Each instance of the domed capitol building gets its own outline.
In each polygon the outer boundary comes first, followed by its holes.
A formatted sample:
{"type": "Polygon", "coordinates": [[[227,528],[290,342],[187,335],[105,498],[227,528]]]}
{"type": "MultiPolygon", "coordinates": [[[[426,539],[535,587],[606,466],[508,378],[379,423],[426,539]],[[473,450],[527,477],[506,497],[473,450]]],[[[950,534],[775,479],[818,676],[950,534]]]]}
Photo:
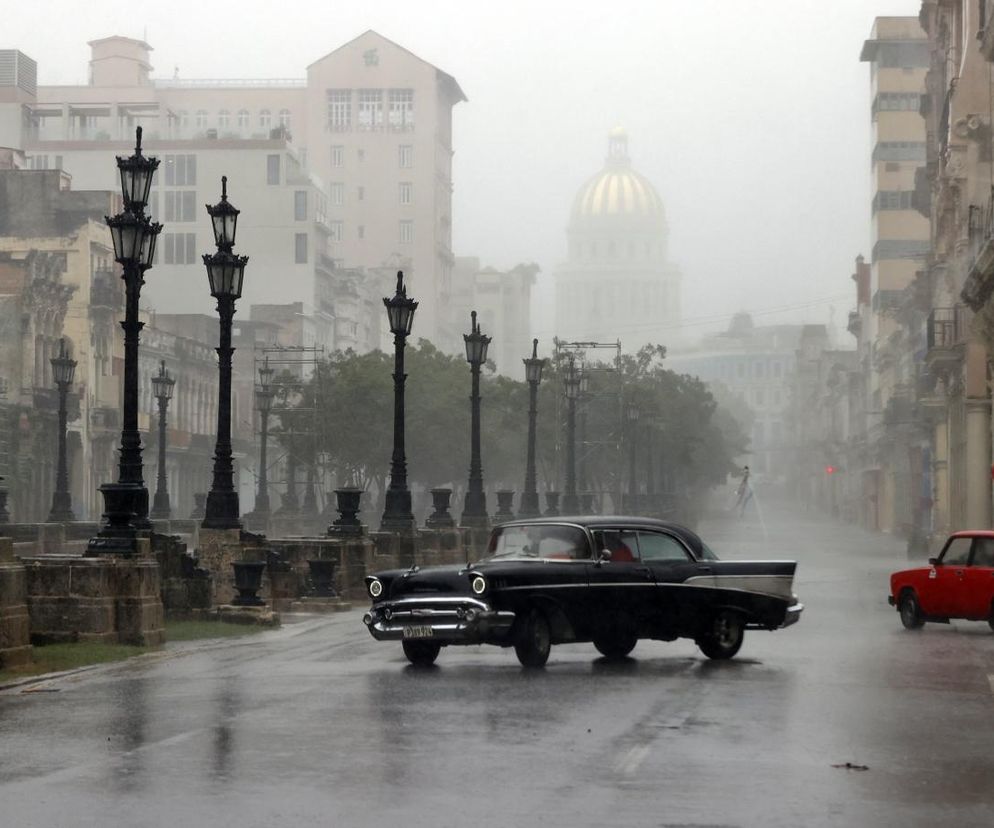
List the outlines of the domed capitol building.
{"type": "Polygon", "coordinates": [[[568,258],[556,273],[556,330],[558,338],[570,341],[619,341],[628,353],[647,343],[669,344],[675,339],[680,316],[680,272],[668,259],[668,229],[661,197],[649,181],[630,166],[627,132],[617,128],[609,134],[608,156],[604,168],[582,186],[575,197],[568,229],[568,258]]]}

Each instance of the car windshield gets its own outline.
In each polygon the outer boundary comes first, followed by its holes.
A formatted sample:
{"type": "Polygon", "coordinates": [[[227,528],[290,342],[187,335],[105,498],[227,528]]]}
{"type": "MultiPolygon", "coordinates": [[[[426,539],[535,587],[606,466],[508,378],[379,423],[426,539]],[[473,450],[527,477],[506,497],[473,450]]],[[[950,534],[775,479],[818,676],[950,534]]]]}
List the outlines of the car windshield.
{"type": "Polygon", "coordinates": [[[502,527],[495,529],[491,537],[488,551],[490,559],[525,558],[537,558],[557,560],[573,560],[589,558],[589,548],[585,534],[579,527],[559,525],[528,525],[502,527]]]}

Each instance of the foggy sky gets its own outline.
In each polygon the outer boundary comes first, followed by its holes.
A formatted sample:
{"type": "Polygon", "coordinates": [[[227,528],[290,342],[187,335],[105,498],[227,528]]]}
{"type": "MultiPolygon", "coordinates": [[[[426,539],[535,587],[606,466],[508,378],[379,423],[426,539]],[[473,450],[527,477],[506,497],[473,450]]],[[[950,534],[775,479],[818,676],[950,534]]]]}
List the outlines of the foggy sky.
{"type": "Polygon", "coordinates": [[[686,336],[725,327],[729,316],[740,309],[757,312],[756,322],[828,322],[831,306],[842,347],[853,345],[844,329],[846,313],[854,304],[853,257],[870,254],[869,67],[857,59],[877,15],[917,15],[919,0],[764,0],[752,3],[713,0],[622,2],[483,2],[479,0],[387,0],[359,2],[216,2],[124,3],[119,0],[90,0],[84,6],[50,0],[8,6],[0,36],[0,48],[18,48],[39,62],[39,84],[85,83],[90,40],[115,34],[147,39],[152,46],[153,76],[187,78],[304,77],[306,65],[371,27],[456,77],[470,100],[455,107],[453,250],[499,268],[534,260],[541,266],[536,336],[551,337],[552,274],[565,254],[565,230],[574,193],[603,164],[608,129],[626,126],[633,165],[653,182],[663,198],[669,222],[671,258],[682,268],[686,336]]]}

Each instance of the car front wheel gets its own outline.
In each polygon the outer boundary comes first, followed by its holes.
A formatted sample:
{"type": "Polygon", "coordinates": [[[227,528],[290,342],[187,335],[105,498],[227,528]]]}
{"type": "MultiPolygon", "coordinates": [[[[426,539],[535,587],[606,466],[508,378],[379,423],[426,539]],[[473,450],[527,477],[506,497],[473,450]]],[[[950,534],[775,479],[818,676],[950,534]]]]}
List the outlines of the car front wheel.
{"type": "Polygon", "coordinates": [[[404,654],[412,664],[423,667],[430,666],[434,663],[440,653],[441,645],[437,643],[428,641],[403,641],[402,643],[404,654]]]}
{"type": "Polygon", "coordinates": [[[898,607],[900,618],[903,625],[906,629],[913,630],[919,629],[925,624],[917,598],[913,592],[909,590],[905,590],[900,597],[898,607]]]}
{"type": "Polygon", "coordinates": [[[542,667],[547,662],[551,648],[551,633],[548,621],[540,610],[534,609],[529,612],[520,625],[515,639],[514,648],[519,662],[526,667],[542,667]]]}
{"type": "Polygon", "coordinates": [[[706,635],[701,637],[696,640],[697,645],[708,658],[721,660],[733,658],[742,646],[744,635],[744,622],[739,614],[726,610],[719,613],[714,618],[706,635]]]}

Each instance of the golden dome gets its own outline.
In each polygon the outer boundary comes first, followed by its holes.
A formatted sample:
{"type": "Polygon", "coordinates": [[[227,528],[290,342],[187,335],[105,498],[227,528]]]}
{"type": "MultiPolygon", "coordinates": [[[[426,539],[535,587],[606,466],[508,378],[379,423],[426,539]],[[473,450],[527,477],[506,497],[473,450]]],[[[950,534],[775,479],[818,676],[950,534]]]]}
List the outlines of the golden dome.
{"type": "Polygon", "coordinates": [[[579,190],[573,204],[571,224],[587,224],[592,220],[617,218],[639,220],[638,223],[649,223],[659,226],[665,225],[665,214],[661,198],[651,183],[643,176],[631,168],[627,150],[627,133],[620,127],[609,132],[609,153],[604,169],[587,181],[579,190]]]}

